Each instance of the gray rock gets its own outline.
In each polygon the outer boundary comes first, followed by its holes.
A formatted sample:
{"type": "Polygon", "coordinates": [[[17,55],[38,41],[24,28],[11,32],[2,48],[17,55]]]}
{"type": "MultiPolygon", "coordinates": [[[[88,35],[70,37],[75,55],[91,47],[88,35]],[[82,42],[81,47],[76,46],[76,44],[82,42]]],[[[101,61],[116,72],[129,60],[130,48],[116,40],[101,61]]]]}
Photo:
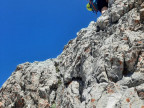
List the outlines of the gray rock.
{"type": "Polygon", "coordinates": [[[63,51],[58,57],[54,59],[50,59],[43,62],[26,63],[18,65],[16,69],[12,74],[9,79],[5,82],[0,90],[0,108],[144,108],[144,41],[144,33],[143,16],[144,0],[109,0],[109,8],[103,15],[98,18],[97,22],[92,21],[87,28],[84,28],[79,31],[76,38],[68,42],[63,51]]]}

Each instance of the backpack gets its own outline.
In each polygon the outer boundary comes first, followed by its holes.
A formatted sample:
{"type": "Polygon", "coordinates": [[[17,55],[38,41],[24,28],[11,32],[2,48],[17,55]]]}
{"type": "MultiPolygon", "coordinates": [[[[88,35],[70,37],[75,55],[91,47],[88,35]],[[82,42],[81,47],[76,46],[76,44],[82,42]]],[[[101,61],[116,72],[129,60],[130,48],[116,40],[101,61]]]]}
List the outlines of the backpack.
{"type": "Polygon", "coordinates": [[[97,0],[89,0],[89,4],[91,5],[92,9],[93,12],[96,13],[98,12],[98,9],[97,0]]]}

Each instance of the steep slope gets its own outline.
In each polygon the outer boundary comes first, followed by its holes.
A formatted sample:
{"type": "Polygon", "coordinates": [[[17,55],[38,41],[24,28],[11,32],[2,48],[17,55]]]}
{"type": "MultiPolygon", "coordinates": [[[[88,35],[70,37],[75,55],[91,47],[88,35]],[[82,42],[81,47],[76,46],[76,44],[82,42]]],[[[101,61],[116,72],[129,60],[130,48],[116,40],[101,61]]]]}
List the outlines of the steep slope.
{"type": "Polygon", "coordinates": [[[26,63],[18,65],[15,71],[2,87],[0,91],[0,108],[144,108],[144,24],[144,0],[109,0],[109,9],[100,17],[99,17],[97,22],[91,22],[89,26],[79,31],[76,38],[69,41],[68,45],[65,46],[62,54],[55,59],[50,59],[43,62],[26,63]]]}

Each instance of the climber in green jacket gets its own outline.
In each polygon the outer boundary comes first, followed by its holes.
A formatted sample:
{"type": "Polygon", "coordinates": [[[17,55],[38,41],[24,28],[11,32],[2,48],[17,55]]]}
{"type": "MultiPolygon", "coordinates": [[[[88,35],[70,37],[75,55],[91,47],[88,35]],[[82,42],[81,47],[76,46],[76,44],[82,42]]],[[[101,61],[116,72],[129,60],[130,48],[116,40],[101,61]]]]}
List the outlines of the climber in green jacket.
{"type": "Polygon", "coordinates": [[[103,14],[108,8],[108,0],[89,0],[89,2],[86,7],[87,7],[87,10],[92,11],[96,13],[99,11],[103,14]]]}

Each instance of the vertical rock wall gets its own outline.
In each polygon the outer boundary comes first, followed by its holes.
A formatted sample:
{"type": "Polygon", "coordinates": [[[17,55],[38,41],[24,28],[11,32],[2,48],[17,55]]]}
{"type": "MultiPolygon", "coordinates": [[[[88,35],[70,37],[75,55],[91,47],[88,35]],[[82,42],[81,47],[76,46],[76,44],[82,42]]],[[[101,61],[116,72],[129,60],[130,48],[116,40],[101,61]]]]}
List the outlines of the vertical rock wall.
{"type": "Polygon", "coordinates": [[[97,22],[91,22],[87,28],[84,28],[77,33],[77,37],[69,42],[65,47],[61,55],[54,59],[50,59],[43,62],[26,63],[18,65],[16,70],[11,76],[5,83],[0,90],[0,108],[144,108],[144,0],[109,0],[109,8],[103,15],[99,17],[97,22]]]}

